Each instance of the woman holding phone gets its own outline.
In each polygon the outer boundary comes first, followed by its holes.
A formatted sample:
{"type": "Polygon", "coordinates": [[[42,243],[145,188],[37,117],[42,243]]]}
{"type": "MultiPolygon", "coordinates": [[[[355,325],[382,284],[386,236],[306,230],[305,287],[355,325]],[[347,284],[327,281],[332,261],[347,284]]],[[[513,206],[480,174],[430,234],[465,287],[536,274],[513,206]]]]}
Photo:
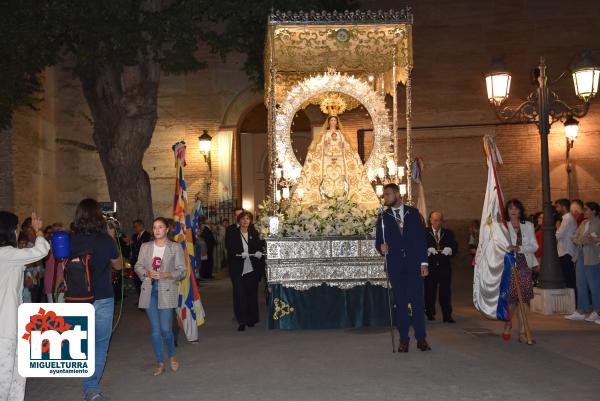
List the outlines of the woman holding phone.
{"type": "Polygon", "coordinates": [[[179,368],[179,364],[175,356],[175,346],[172,328],[174,310],[177,306],[177,282],[183,279],[186,275],[186,268],[183,250],[180,245],[168,239],[169,225],[165,218],[159,217],[153,221],[153,241],[142,244],[137,262],[134,269],[142,282],[138,308],[145,309],[150,322],[152,344],[157,363],[154,375],[158,376],[165,371],[163,344],[167,346],[167,352],[170,359],[170,367],[175,373],[179,368]]]}

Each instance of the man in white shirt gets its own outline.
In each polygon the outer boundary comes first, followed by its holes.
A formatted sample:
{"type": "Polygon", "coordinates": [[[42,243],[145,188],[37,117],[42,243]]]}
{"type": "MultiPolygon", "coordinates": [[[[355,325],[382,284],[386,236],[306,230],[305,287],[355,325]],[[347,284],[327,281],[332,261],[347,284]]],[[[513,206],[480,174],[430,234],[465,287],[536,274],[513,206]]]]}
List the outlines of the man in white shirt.
{"type": "Polygon", "coordinates": [[[567,199],[560,199],[555,202],[555,209],[562,217],[562,221],[556,233],[557,243],[557,249],[560,263],[565,281],[566,287],[576,289],[576,285],[575,268],[573,258],[576,254],[576,246],[572,240],[572,237],[577,229],[577,223],[574,216],[570,212],[570,206],[571,202],[567,199]]]}

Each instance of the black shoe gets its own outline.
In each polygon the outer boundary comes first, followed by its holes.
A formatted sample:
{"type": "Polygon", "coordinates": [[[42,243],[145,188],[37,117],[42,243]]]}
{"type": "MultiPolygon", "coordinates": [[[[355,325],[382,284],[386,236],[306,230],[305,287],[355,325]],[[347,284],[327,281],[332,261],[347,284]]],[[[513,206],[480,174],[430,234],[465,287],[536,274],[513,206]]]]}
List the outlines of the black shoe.
{"type": "Polygon", "coordinates": [[[245,330],[245,326],[246,325],[243,324],[239,325],[237,330],[240,331],[240,332],[245,330]]]}
{"type": "Polygon", "coordinates": [[[451,317],[447,319],[442,320],[445,322],[443,323],[456,323],[456,321],[451,317]]]}
{"type": "Polygon", "coordinates": [[[399,353],[407,353],[409,350],[409,344],[407,341],[406,343],[400,342],[400,344],[398,350],[399,353]]]}
{"type": "Polygon", "coordinates": [[[434,318],[436,317],[432,315],[428,315],[427,317],[429,321],[433,321],[437,320],[434,318]]]}
{"type": "Polygon", "coordinates": [[[427,342],[426,340],[419,340],[417,343],[417,348],[421,350],[422,351],[430,351],[431,349],[431,348],[427,342]]]}
{"type": "Polygon", "coordinates": [[[255,324],[253,323],[249,324],[246,325],[251,328],[255,326],[255,324]]]}

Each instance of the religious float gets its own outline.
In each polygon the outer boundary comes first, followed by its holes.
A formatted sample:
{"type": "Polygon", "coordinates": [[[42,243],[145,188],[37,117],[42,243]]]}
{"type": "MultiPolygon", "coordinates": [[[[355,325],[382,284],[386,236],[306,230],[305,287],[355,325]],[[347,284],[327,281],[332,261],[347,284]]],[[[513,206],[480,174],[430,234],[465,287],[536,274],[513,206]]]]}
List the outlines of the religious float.
{"type": "Polygon", "coordinates": [[[413,17],[408,10],[381,12],[308,13],[274,12],[269,17],[265,51],[265,103],[268,108],[271,173],[268,199],[261,205],[256,224],[267,242],[267,277],[269,289],[269,327],[275,329],[301,329],[382,326],[389,324],[388,294],[384,260],[374,248],[374,231],[384,183],[399,183],[405,202],[412,203],[411,112],[412,28],[413,17]],[[318,105],[325,116],[322,128],[314,134],[303,164],[297,159],[292,146],[291,132],[294,115],[310,104],[318,105]],[[343,126],[343,112],[360,105],[365,108],[372,120],[373,130],[372,150],[363,163],[343,126]],[[398,140],[398,84],[404,85],[406,154],[401,158],[398,140]],[[386,94],[391,98],[390,111],[386,105],[386,94]]]}

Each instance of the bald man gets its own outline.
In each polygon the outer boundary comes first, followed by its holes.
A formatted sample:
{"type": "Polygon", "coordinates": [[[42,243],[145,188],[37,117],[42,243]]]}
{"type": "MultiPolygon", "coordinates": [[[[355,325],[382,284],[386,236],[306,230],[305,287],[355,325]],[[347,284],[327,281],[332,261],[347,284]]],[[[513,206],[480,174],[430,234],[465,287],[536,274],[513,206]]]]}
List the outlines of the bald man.
{"type": "Polygon", "coordinates": [[[430,226],[426,230],[426,238],[428,250],[429,275],[425,279],[425,311],[429,320],[435,320],[436,304],[437,293],[439,289],[439,300],[443,316],[444,323],[456,323],[452,316],[451,293],[451,257],[457,253],[458,246],[456,242],[452,231],[448,230],[443,227],[444,219],[442,212],[438,211],[432,211],[429,217],[430,226]]]}

